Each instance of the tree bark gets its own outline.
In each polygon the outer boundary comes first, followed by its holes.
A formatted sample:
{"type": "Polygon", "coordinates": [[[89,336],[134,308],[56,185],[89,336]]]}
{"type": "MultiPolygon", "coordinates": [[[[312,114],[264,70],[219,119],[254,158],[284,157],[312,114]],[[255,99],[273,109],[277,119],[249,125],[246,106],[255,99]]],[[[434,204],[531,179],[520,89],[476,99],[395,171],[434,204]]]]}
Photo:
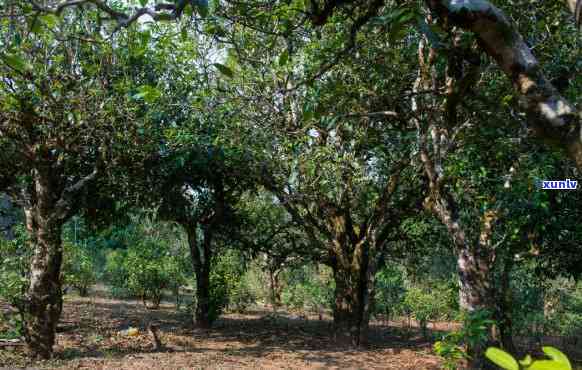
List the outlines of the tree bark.
{"type": "Polygon", "coordinates": [[[499,327],[500,341],[504,349],[508,352],[513,354],[517,353],[513,340],[512,309],[513,311],[513,296],[510,284],[510,275],[513,268],[513,255],[506,255],[503,259],[502,270],[501,270],[499,286],[497,304],[496,321],[499,327]]]}
{"type": "Polygon", "coordinates": [[[209,232],[205,233],[202,250],[200,248],[197,241],[197,224],[186,226],[192,263],[196,277],[196,284],[197,288],[196,293],[197,300],[194,318],[197,327],[205,329],[209,329],[212,325],[210,313],[210,264],[211,250],[210,246],[211,240],[211,236],[209,232]]]}
{"type": "Polygon", "coordinates": [[[33,254],[30,264],[30,279],[22,309],[23,313],[25,338],[32,357],[46,359],[52,357],[52,348],[55,342],[55,333],[62,309],[62,289],[60,276],[63,252],[61,238],[62,226],[61,222],[51,222],[46,218],[47,209],[41,209],[38,205],[34,207],[25,209],[26,219],[33,254]]]}
{"type": "Polygon", "coordinates": [[[269,269],[270,290],[271,292],[271,303],[274,311],[281,306],[281,286],[279,278],[280,271],[282,270],[276,269],[277,270],[269,269]]]}
{"type": "Polygon", "coordinates": [[[559,93],[544,75],[537,60],[524,40],[501,10],[485,0],[470,0],[462,2],[449,2],[441,0],[427,0],[428,7],[440,18],[443,27],[458,26],[475,34],[486,53],[494,59],[513,84],[515,89],[519,93],[528,116],[528,121],[533,124],[537,136],[565,150],[575,162],[578,168],[582,170],[582,115],[563,97],[559,93]]]}
{"type": "Polygon", "coordinates": [[[485,309],[490,309],[492,306],[492,300],[491,291],[489,257],[481,253],[470,247],[458,248],[457,260],[459,281],[459,304],[461,308],[469,312],[472,312],[485,309]]]}
{"type": "Polygon", "coordinates": [[[333,271],[335,284],[334,296],[335,296],[333,313],[335,330],[334,335],[336,341],[341,344],[357,347],[366,346],[368,342],[367,338],[371,311],[373,307],[375,264],[370,262],[367,249],[355,247],[350,259],[352,263],[348,265],[339,262],[348,258],[332,258],[331,266],[333,271]]]}

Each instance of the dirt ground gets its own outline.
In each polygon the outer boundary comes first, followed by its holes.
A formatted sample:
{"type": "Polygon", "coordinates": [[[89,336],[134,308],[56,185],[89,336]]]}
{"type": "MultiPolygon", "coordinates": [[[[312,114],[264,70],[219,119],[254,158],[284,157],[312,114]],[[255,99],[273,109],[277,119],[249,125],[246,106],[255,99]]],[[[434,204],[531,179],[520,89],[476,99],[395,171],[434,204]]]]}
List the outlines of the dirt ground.
{"type": "Polygon", "coordinates": [[[83,298],[66,296],[64,311],[59,327],[55,358],[45,362],[32,362],[26,358],[23,347],[0,350],[0,366],[57,369],[229,369],[235,368],[272,369],[419,369],[439,369],[439,359],[432,354],[431,344],[421,339],[417,332],[409,332],[394,326],[372,324],[369,348],[360,350],[338,347],[329,336],[331,330],[330,321],[301,317],[286,313],[275,315],[269,310],[257,310],[243,314],[227,314],[222,317],[211,331],[194,330],[189,314],[177,311],[171,304],[164,304],[157,310],[146,310],[140,302],[114,300],[101,297],[83,298]],[[158,323],[164,350],[154,351],[151,337],[146,329],[149,322],[158,323]],[[129,336],[126,330],[131,327],[139,329],[137,336],[129,336]]]}

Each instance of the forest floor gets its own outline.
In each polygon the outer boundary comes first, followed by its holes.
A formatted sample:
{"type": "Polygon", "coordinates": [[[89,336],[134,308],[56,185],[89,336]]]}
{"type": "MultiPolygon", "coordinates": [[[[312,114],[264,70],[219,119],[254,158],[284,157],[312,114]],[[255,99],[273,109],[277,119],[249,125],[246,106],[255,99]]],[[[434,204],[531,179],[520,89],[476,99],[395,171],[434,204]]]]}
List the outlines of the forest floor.
{"type": "Polygon", "coordinates": [[[0,349],[0,366],[52,369],[185,369],[199,368],[222,369],[242,368],[283,369],[331,369],[335,368],[370,369],[439,369],[439,360],[432,352],[432,344],[422,338],[416,329],[411,331],[391,325],[372,324],[368,349],[358,350],[338,347],[330,338],[331,321],[314,317],[302,317],[281,311],[275,316],[269,308],[255,310],[244,314],[227,314],[217,321],[213,329],[209,331],[194,329],[189,313],[178,311],[172,304],[164,304],[157,310],[146,310],[140,302],[110,299],[103,297],[82,298],[74,296],[66,296],[63,315],[60,322],[54,360],[42,362],[32,362],[26,357],[23,346],[0,349]],[[153,343],[146,329],[149,322],[156,322],[160,328],[160,336],[165,349],[157,351],[153,350],[153,343]],[[127,336],[127,330],[130,326],[139,330],[137,336],[127,336]]]}

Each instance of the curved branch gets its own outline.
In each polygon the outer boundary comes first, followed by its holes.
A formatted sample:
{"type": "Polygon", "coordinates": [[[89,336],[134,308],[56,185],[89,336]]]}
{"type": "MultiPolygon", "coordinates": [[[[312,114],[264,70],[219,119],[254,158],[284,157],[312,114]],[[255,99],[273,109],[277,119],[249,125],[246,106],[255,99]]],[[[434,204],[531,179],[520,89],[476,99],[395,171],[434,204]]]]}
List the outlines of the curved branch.
{"type": "Polygon", "coordinates": [[[109,6],[105,0],[68,0],[60,3],[52,7],[42,5],[33,0],[29,0],[34,10],[45,13],[54,14],[58,16],[67,8],[81,6],[86,4],[90,4],[112,17],[110,18],[118,24],[116,30],[120,28],[128,27],[142,16],[147,15],[156,21],[173,20],[180,17],[186,5],[186,1],[178,1],[175,3],[159,3],[152,7],[143,7],[135,9],[132,14],[116,10],[109,6]]]}
{"type": "Polygon", "coordinates": [[[529,120],[533,124],[536,134],[542,138],[566,150],[579,169],[582,169],[582,135],[581,126],[582,116],[552,85],[542,72],[538,61],[532,53],[530,49],[502,11],[487,1],[483,0],[427,0],[428,6],[439,18],[444,27],[457,26],[475,33],[487,54],[493,58],[512,82],[514,87],[522,97],[529,120]]]}

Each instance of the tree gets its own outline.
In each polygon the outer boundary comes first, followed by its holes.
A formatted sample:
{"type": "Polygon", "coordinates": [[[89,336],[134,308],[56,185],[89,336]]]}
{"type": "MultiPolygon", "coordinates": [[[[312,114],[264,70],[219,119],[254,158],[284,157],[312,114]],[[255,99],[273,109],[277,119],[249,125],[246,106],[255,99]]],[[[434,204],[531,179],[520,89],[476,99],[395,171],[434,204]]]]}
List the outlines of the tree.
{"type": "MultiPolygon", "coordinates": [[[[461,308],[469,311],[488,310],[498,321],[502,338],[495,338],[491,332],[490,340],[501,340],[506,348],[512,350],[510,310],[507,285],[515,253],[528,248],[533,237],[543,226],[543,208],[547,206],[546,194],[539,190],[534,175],[549,179],[548,163],[555,160],[548,156],[526,155],[517,153],[534,152],[535,144],[526,140],[526,132],[523,124],[517,138],[490,146],[485,143],[501,134],[511,135],[510,128],[498,124],[508,112],[515,117],[514,106],[507,101],[498,108],[489,108],[481,105],[493,97],[493,101],[503,101],[504,90],[497,78],[482,74],[482,60],[474,53],[478,50],[470,35],[451,29],[446,43],[430,47],[427,39],[419,41],[419,71],[414,91],[444,92],[439,94],[414,97],[411,106],[414,115],[412,119],[419,131],[419,157],[429,182],[429,190],[425,205],[446,227],[457,254],[461,308]],[[444,61],[437,48],[448,49],[447,57],[444,61]],[[501,269],[500,282],[495,282],[494,275],[496,269],[501,269]],[[481,108],[481,114],[475,115],[476,108],[481,108]]],[[[482,346],[469,347],[472,368],[483,367],[482,346]]]]}
{"type": "Polygon", "coordinates": [[[110,44],[75,36],[81,34],[91,34],[96,24],[90,15],[81,21],[79,15],[57,18],[51,15],[37,16],[8,1],[2,8],[12,10],[12,16],[2,19],[0,64],[0,145],[3,149],[0,155],[0,175],[2,188],[24,211],[32,256],[26,293],[19,305],[24,315],[25,337],[33,356],[47,358],[51,356],[57,322],[62,308],[62,290],[60,277],[63,254],[61,234],[64,223],[82,209],[88,185],[106,171],[106,166],[123,147],[128,148],[132,145],[133,113],[125,91],[118,90],[124,76],[115,72],[113,67],[124,58],[115,58],[110,44]]]}
{"type": "Polygon", "coordinates": [[[263,188],[256,194],[247,194],[241,200],[237,208],[243,222],[240,233],[240,247],[255,257],[258,263],[267,274],[270,294],[269,299],[274,311],[282,304],[281,295],[283,287],[281,279],[282,272],[287,269],[303,265],[314,260],[317,254],[311,247],[308,239],[300,228],[294,223],[292,218],[274,196],[263,188]]]}

